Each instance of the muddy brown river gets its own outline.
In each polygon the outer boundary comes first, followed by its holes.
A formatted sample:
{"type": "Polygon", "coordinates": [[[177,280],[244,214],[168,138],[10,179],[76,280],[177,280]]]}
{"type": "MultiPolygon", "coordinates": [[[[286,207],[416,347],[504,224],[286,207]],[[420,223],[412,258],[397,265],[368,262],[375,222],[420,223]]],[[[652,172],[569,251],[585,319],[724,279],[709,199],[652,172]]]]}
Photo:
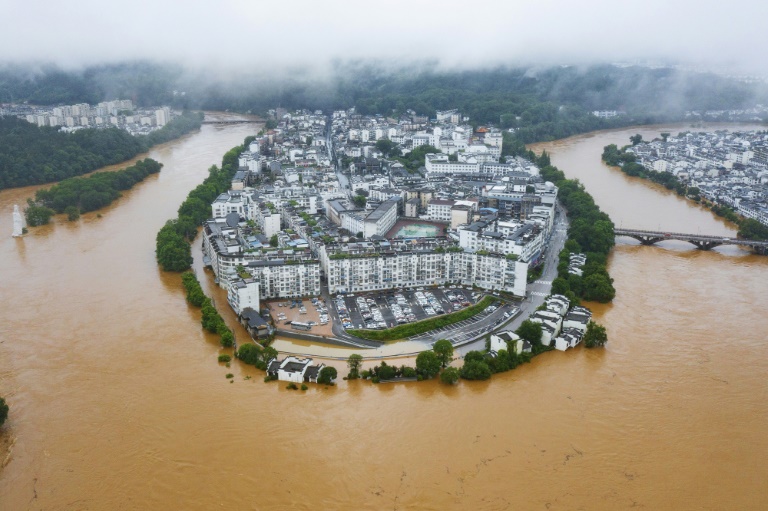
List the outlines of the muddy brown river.
{"type": "MultiPolygon", "coordinates": [[[[11,239],[11,210],[34,192],[32,188],[0,191],[0,393],[11,405],[10,417],[1,431],[0,510],[422,509],[535,510],[612,510],[636,507],[652,510],[762,510],[768,508],[768,316],[768,258],[726,247],[703,253],[683,243],[664,242],[661,247],[645,247],[620,239],[609,263],[618,294],[612,305],[595,307],[596,319],[608,327],[609,343],[605,349],[546,353],[530,364],[489,380],[447,387],[436,382],[374,385],[358,381],[329,388],[312,385],[307,392],[290,391],[276,382],[265,384],[259,371],[234,363],[230,369],[217,362],[218,342],[200,329],[199,312],[185,303],[178,275],[159,272],[154,259],[154,235],[214,162],[258,128],[254,125],[204,126],[200,132],[152,150],[149,155],[165,164],[161,172],[138,185],[98,216],[92,212],[73,224],[61,218],[21,239],[11,239]]],[[[619,226],[732,235],[735,227],[664,190],[601,165],[602,146],[627,143],[630,135],[684,130],[675,126],[593,133],[543,145],[569,177],[578,177],[619,226]]]]}

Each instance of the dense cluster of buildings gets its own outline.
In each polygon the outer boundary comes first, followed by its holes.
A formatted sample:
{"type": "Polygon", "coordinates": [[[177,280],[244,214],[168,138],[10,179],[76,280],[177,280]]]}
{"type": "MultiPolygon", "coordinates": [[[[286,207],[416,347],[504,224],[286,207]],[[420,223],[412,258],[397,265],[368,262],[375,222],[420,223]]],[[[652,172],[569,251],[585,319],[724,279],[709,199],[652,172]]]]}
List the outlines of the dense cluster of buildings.
{"type": "Polygon", "coordinates": [[[204,224],[204,263],[212,268],[220,285],[228,289],[230,305],[240,314],[262,299],[317,296],[325,286],[330,294],[360,292],[451,283],[469,285],[525,297],[529,265],[537,265],[553,228],[557,187],[541,181],[535,164],[520,158],[502,158],[502,133],[492,128],[474,130],[457,111],[438,112],[438,118],[430,120],[412,113],[398,119],[356,115],[354,109],[325,116],[320,111],[272,112],[279,122],[276,128],[260,134],[239,157],[239,168],[229,191],[217,197],[211,206],[211,219],[204,224]],[[428,144],[443,152],[428,153],[423,167],[409,171],[398,156],[428,144]]]}
{"type": "Polygon", "coordinates": [[[85,128],[96,128],[115,127],[126,130],[133,134],[145,134],[162,127],[170,121],[175,113],[168,107],[141,109],[135,108],[131,100],[124,99],[104,102],[93,105],[85,103],[47,107],[24,105],[6,105],[0,115],[14,115],[40,127],[46,126],[55,127],[70,131],[85,128]]]}
{"type": "Polygon", "coordinates": [[[709,133],[696,133],[686,132],[650,142],[643,142],[627,149],[636,155],[637,161],[647,168],[660,172],[670,172],[691,187],[697,187],[701,196],[715,202],[729,206],[745,217],[755,219],[768,226],[768,132],[738,132],[716,131],[709,133]]]}
{"type": "MultiPolygon", "coordinates": [[[[564,351],[581,343],[592,315],[588,309],[580,306],[571,307],[568,299],[561,295],[552,295],[545,300],[543,307],[530,316],[530,321],[541,325],[542,333],[541,343],[546,346],[553,346],[556,350],[564,351]]],[[[504,330],[490,334],[489,352],[492,357],[501,350],[513,351],[518,354],[531,351],[532,347],[529,342],[521,339],[517,334],[510,330],[504,330]]]]}

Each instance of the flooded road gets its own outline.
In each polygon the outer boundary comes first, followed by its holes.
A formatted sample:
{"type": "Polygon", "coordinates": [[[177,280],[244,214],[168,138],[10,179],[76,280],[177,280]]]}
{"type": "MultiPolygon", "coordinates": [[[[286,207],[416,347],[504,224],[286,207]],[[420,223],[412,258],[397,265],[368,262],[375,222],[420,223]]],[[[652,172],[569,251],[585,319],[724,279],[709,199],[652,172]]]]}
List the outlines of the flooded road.
{"type": "MultiPolygon", "coordinates": [[[[530,364],[486,381],[447,387],[435,382],[375,385],[358,381],[332,388],[313,385],[304,393],[262,381],[263,372],[234,363],[229,369],[217,362],[218,340],[200,329],[199,311],[186,305],[178,275],[160,273],[154,261],[154,235],[210,167],[258,126],[205,126],[197,133],[153,150],[149,155],[166,165],[100,214],[91,213],[75,224],[60,218],[23,239],[11,239],[11,207],[33,193],[32,189],[0,191],[0,260],[0,395],[6,396],[12,409],[0,439],[13,447],[0,476],[0,510],[293,509],[601,509],[765,509],[768,448],[768,317],[768,259],[725,247],[707,253],[682,245],[643,247],[622,239],[609,260],[618,295],[611,305],[595,307],[596,319],[607,326],[610,340],[606,349],[547,353],[530,364]]],[[[600,154],[606,143],[622,143],[639,129],[585,135],[544,145],[567,176],[581,179],[603,209],[625,227],[666,228],[682,232],[733,233],[735,229],[702,209],[601,165],[600,154]]]]}

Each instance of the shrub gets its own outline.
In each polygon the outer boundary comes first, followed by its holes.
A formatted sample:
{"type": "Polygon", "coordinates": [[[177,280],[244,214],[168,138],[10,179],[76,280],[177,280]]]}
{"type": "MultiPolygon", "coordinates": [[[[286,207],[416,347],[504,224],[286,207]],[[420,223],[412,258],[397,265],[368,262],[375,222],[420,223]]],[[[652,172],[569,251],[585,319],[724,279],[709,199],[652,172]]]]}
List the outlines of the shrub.
{"type": "Polygon", "coordinates": [[[218,362],[225,363],[229,363],[231,360],[231,356],[227,354],[222,354],[218,355],[218,362]]]}
{"type": "Polygon", "coordinates": [[[9,411],[9,407],[6,402],[5,399],[0,397],[0,427],[3,425],[6,420],[8,416],[9,411]]]}
{"type": "Polygon", "coordinates": [[[337,370],[333,367],[327,366],[322,368],[319,373],[317,382],[321,384],[325,384],[332,385],[334,380],[337,376],[337,370]]]}
{"type": "Polygon", "coordinates": [[[456,368],[452,367],[447,367],[449,368],[444,369],[440,376],[441,381],[446,384],[450,384],[451,385],[456,383],[459,379],[460,375],[460,371],[456,368]]]}
{"type": "Polygon", "coordinates": [[[287,389],[292,390],[298,390],[298,386],[295,383],[291,382],[286,387],[287,389]]]}
{"type": "Polygon", "coordinates": [[[80,217],[80,212],[78,207],[73,205],[69,206],[67,206],[64,211],[65,215],[66,214],[69,221],[75,221],[79,219],[80,217]]]}
{"type": "Polygon", "coordinates": [[[230,379],[234,378],[234,375],[231,373],[227,373],[225,377],[228,379],[230,379]]]}
{"type": "Polygon", "coordinates": [[[468,380],[485,380],[491,378],[491,370],[487,363],[481,361],[474,360],[465,363],[460,372],[461,377],[468,380]]]}
{"type": "Polygon", "coordinates": [[[301,390],[304,391],[305,391],[309,388],[308,387],[306,384],[302,384],[301,386],[301,390]]]}
{"type": "Polygon", "coordinates": [[[389,380],[395,378],[397,371],[395,367],[387,365],[383,360],[381,364],[376,370],[377,376],[380,380],[389,380]]]}
{"type": "Polygon", "coordinates": [[[238,358],[245,363],[251,365],[255,365],[259,362],[261,355],[261,351],[257,345],[249,343],[239,345],[237,352],[237,358],[238,358]]]}
{"type": "Polygon", "coordinates": [[[433,351],[423,351],[416,357],[416,369],[421,376],[425,379],[430,379],[437,375],[441,367],[440,361],[437,356],[433,351]]]}

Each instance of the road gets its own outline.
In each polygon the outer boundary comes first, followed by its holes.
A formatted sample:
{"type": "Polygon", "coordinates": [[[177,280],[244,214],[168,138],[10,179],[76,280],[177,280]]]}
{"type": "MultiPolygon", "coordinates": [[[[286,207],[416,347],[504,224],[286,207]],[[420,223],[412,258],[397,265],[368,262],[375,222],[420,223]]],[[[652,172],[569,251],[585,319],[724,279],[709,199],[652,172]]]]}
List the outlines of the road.
{"type": "MultiPolygon", "coordinates": [[[[554,226],[544,254],[544,269],[540,278],[527,286],[527,296],[519,305],[519,310],[510,321],[499,325],[497,329],[514,330],[535,311],[544,302],[544,298],[551,293],[552,282],[557,276],[558,256],[567,238],[568,220],[564,210],[558,203],[556,207],[556,216],[554,226]]],[[[485,348],[485,338],[481,337],[472,342],[468,342],[456,349],[457,355],[461,356],[472,350],[481,350],[485,348]]]]}

